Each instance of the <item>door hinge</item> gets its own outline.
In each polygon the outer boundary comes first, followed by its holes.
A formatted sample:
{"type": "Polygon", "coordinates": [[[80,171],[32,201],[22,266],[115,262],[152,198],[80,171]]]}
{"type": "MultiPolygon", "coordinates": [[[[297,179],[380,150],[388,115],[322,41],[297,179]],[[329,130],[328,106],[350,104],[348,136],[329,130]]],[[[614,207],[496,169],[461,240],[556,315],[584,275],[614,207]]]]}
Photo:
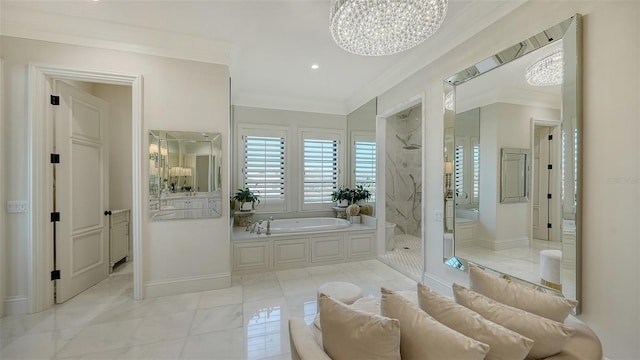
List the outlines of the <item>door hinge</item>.
{"type": "Polygon", "coordinates": [[[53,95],[51,95],[50,100],[51,105],[59,105],[60,101],[59,96],[53,95]]]}
{"type": "Polygon", "coordinates": [[[52,212],[51,215],[51,222],[59,222],[60,220],[60,213],[58,212],[52,212]]]}
{"type": "Polygon", "coordinates": [[[553,167],[553,165],[552,164],[548,164],[547,169],[551,170],[553,167]]]}
{"type": "Polygon", "coordinates": [[[58,280],[60,279],[60,270],[55,270],[51,271],[51,281],[58,280]]]}
{"type": "Polygon", "coordinates": [[[60,155],[58,154],[51,154],[50,158],[50,162],[53,164],[57,164],[60,163],[60,155]]]}
{"type": "Polygon", "coordinates": [[[548,135],[548,140],[553,140],[553,135],[548,135]]]}
{"type": "Polygon", "coordinates": [[[552,228],[552,224],[550,223],[548,223],[547,226],[548,229],[551,229],[552,228]]]}
{"type": "Polygon", "coordinates": [[[547,199],[552,199],[552,194],[547,194],[547,199]]]}

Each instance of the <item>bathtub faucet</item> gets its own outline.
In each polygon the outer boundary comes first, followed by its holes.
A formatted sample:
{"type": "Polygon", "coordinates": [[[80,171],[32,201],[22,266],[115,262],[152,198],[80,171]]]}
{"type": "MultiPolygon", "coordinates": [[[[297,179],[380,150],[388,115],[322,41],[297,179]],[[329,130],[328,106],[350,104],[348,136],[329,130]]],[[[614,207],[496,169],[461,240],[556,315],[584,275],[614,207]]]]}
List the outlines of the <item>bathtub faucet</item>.
{"type": "Polygon", "coordinates": [[[267,220],[266,231],[266,235],[271,235],[271,222],[273,221],[273,217],[272,216],[267,220]]]}

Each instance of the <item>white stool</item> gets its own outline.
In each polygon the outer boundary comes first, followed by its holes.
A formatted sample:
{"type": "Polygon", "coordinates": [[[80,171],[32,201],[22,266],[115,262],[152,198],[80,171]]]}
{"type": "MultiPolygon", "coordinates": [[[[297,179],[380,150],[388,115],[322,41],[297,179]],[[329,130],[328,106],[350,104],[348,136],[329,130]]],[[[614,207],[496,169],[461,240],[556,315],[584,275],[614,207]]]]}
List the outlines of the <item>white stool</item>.
{"type": "Polygon", "coordinates": [[[318,288],[318,298],[320,293],[324,294],[342,302],[345,304],[350,305],[354,303],[357,300],[363,297],[363,293],[361,288],[354,284],[347,282],[329,282],[322,285],[318,288]]]}
{"type": "Polygon", "coordinates": [[[561,278],[562,269],[561,265],[562,259],[562,252],[559,250],[542,250],[540,253],[540,270],[541,284],[548,287],[561,291],[562,291],[561,278]]]}

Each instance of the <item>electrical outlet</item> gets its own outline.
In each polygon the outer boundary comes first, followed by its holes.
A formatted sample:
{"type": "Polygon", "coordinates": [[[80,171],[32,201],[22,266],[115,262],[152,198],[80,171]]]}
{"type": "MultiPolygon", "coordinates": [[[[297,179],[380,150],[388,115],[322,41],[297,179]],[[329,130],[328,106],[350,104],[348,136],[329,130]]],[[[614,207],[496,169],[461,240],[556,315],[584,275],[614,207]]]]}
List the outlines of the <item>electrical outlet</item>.
{"type": "Polygon", "coordinates": [[[8,201],[7,204],[7,212],[10,213],[26,213],[27,211],[27,202],[25,201],[8,201]]]}
{"type": "Polygon", "coordinates": [[[443,211],[435,211],[435,221],[437,221],[442,222],[443,220],[444,215],[443,211]]]}

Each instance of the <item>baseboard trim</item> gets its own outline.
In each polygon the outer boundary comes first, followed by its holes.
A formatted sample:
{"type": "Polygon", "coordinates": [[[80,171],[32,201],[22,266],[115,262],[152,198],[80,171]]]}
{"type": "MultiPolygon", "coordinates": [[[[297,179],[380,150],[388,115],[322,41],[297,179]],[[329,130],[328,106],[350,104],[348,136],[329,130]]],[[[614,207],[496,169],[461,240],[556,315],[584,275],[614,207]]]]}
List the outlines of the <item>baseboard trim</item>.
{"type": "Polygon", "coordinates": [[[4,312],[6,316],[13,315],[20,315],[28,313],[28,298],[23,296],[13,296],[4,298],[4,312]]]}
{"type": "Polygon", "coordinates": [[[434,275],[426,272],[423,275],[423,282],[426,286],[439,293],[448,296],[452,296],[452,283],[434,275]]]}
{"type": "Polygon", "coordinates": [[[222,273],[216,274],[187,277],[145,282],[144,289],[145,298],[150,298],[188,293],[226,288],[231,286],[231,273],[222,273]]]}
{"type": "Polygon", "coordinates": [[[529,240],[526,236],[522,238],[509,240],[494,241],[492,240],[478,240],[479,245],[483,248],[491,250],[505,250],[509,249],[518,248],[529,245],[529,240]]]}

